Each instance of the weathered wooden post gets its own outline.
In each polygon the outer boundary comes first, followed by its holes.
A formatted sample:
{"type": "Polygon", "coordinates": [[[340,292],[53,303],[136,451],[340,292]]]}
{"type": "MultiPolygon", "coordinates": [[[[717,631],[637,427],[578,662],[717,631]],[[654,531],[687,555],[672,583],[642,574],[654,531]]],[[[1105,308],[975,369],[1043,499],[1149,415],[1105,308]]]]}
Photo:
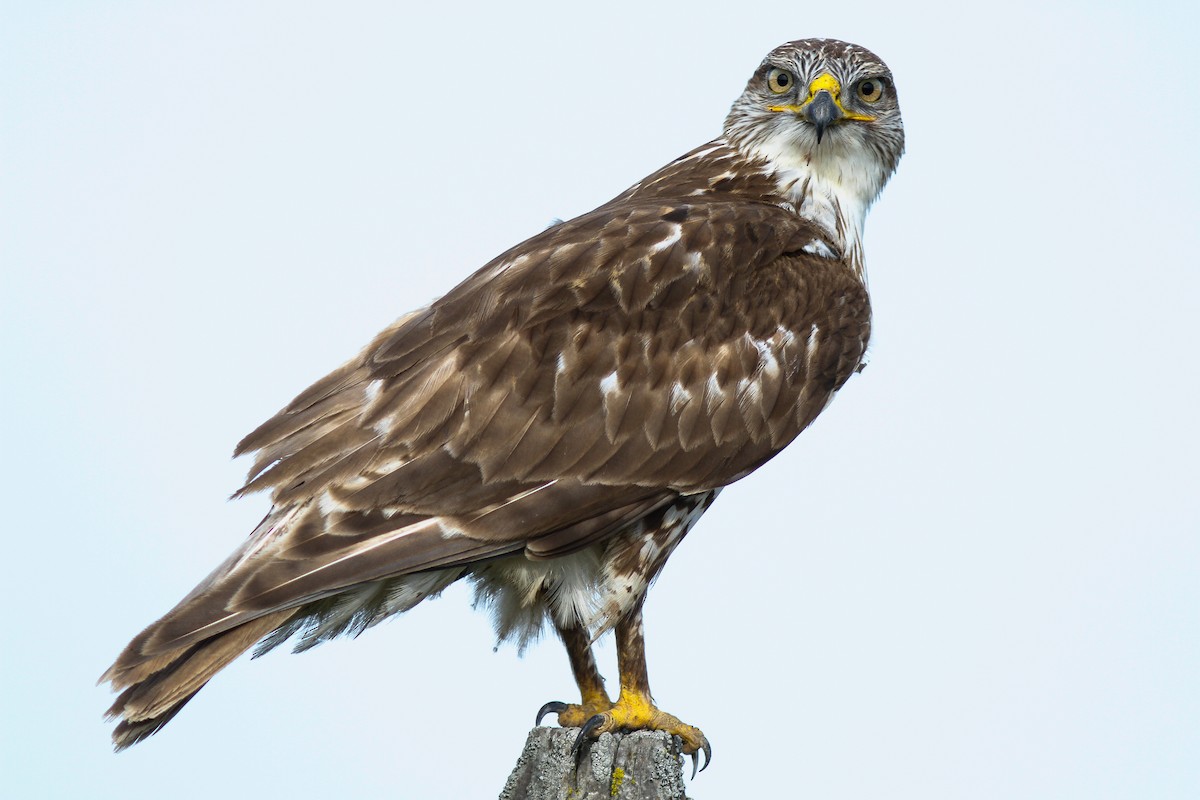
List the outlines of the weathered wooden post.
{"type": "Polygon", "coordinates": [[[572,748],[579,731],[575,728],[537,727],[530,731],[525,747],[500,796],[500,800],[687,800],[683,781],[680,744],[677,738],[661,732],[642,731],[625,734],[604,734],[593,742],[586,743],[577,760],[572,748]]]}

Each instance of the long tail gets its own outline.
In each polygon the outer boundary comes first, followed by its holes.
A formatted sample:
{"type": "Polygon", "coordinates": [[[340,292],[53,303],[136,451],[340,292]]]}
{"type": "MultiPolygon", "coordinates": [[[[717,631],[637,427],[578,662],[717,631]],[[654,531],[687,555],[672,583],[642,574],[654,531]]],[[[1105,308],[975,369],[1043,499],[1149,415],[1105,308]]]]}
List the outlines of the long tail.
{"type": "Polygon", "coordinates": [[[120,720],[112,734],[115,750],[120,751],[157,732],[219,671],[265,636],[286,623],[297,610],[287,609],[254,619],[191,645],[150,658],[141,657],[131,646],[101,678],[101,682],[111,682],[113,689],[122,691],[105,716],[110,720],[120,720]]]}
{"type": "Polygon", "coordinates": [[[157,732],[219,671],[258,642],[262,653],[298,634],[300,651],[344,633],[356,634],[390,615],[409,610],[462,576],[465,567],[440,564],[507,552],[523,544],[480,542],[464,537],[447,538],[437,518],[398,515],[348,530],[333,527],[315,502],[272,510],[244,543],[173,609],[135,637],[101,678],[119,694],[106,716],[118,722],[112,740],[119,751],[157,732]]]}

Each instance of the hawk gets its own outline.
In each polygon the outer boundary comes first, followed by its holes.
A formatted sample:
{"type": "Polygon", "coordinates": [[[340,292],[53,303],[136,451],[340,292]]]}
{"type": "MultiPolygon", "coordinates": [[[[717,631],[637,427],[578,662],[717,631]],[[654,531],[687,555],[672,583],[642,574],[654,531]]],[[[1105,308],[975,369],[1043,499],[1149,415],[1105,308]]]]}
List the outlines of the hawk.
{"type": "Polygon", "coordinates": [[[294,638],[297,652],[343,634],[357,634],[465,579],[493,610],[499,639],[525,643],[549,621],[565,646],[581,700],[542,706],[564,726],[581,727],[578,743],[612,730],[657,729],[678,735],[694,762],[712,752],[702,731],[657,708],[651,697],[643,646],[642,607],[648,588],[688,531],[727,485],[748,475],[798,437],[863,363],[871,324],[862,242],[865,214],[897,166],[905,142],[896,91],[887,65],[863,47],[834,40],[807,38],[769,52],[730,111],[721,136],[695,148],[589,213],[557,224],[504,252],[436,302],[401,317],[351,360],[314,384],[238,444],[234,455],[255,453],[246,484],[234,496],[269,490],[273,507],[245,542],[175,607],[133,639],[102,678],[120,693],[108,713],[118,751],[156,733],[222,668],[251,647],[258,655],[294,638]],[[606,691],[590,645],[615,630],[620,686],[615,701],[606,691]]]}

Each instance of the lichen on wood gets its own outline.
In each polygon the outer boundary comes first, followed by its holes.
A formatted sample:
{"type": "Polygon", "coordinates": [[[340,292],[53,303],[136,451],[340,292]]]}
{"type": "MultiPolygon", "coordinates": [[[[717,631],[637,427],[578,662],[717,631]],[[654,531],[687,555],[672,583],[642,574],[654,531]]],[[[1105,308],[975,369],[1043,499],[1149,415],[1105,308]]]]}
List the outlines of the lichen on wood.
{"type": "Polygon", "coordinates": [[[500,796],[500,800],[687,800],[682,772],[680,742],[676,737],[658,731],[641,731],[625,734],[604,734],[594,741],[585,743],[577,759],[572,749],[579,729],[538,727],[530,731],[525,747],[500,796]]]}

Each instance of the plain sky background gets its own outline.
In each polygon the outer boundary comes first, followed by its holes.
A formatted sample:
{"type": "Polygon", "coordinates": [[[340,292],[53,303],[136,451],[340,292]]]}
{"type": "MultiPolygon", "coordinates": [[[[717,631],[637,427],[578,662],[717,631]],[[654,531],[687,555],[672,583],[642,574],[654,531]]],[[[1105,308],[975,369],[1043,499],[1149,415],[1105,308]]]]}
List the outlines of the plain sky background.
{"type": "MultiPolygon", "coordinates": [[[[498,794],[543,701],[574,698],[567,662],[558,641],[494,652],[490,622],[461,587],[356,639],[234,664],[153,740],[113,756],[101,715],[111,697],[93,683],[131,636],[176,602],[244,537],[267,509],[264,497],[227,504],[247,465],[228,460],[233,443],[405,311],[432,300],[499,252],[551,222],[587,211],[712,135],[766,51],[787,40],[826,35],[867,45],[895,70],[909,150],[868,221],[866,246],[876,319],[870,366],[793,447],[724,495],[671,560],[646,608],[651,681],[660,704],[708,733],[716,759],[689,789],[696,800],[789,795],[806,798],[1195,798],[1200,796],[1200,506],[1196,319],[1200,318],[1200,64],[1195,3],[1003,2],[980,7],[913,3],[444,3],[407,11],[402,3],[27,3],[0,4],[0,298],[4,519],[0,795],[15,798],[486,798],[498,794]]],[[[615,686],[613,647],[605,642],[602,663],[615,686]]]]}

